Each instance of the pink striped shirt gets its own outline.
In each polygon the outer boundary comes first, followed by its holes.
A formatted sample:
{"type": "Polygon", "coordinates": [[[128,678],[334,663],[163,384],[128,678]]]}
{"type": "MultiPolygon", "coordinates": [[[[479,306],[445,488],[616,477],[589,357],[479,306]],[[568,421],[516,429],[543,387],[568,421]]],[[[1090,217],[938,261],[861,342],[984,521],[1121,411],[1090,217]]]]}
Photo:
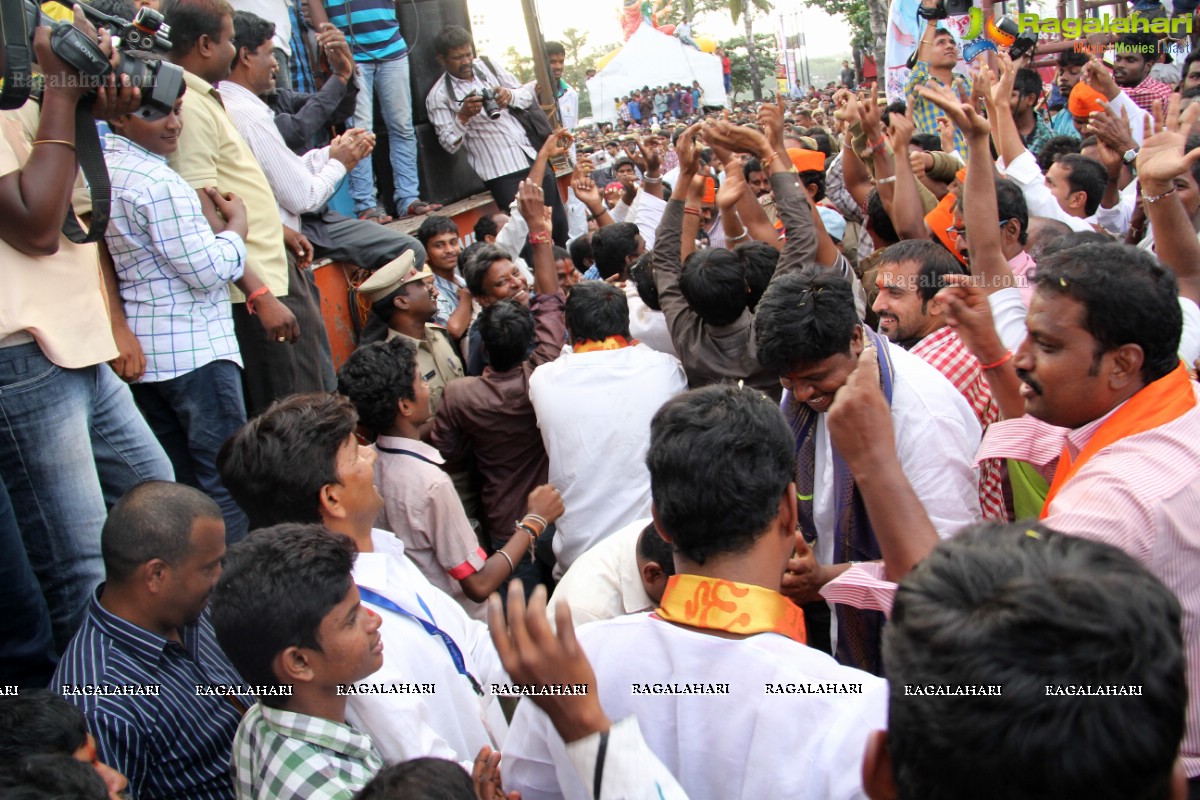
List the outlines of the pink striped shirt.
{"type": "MultiPolygon", "coordinates": [[[[1123,438],[1090,458],[1058,492],[1043,523],[1051,529],[1116,546],[1138,560],[1176,594],[1184,610],[1183,629],[1189,692],[1187,728],[1180,756],[1189,777],[1200,777],[1200,385],[1193,383],[1199,404],[1178,419],[1145,432],[1123,438]]],[[[1052,475],[1064,444],[1075,458],[1108,416],[1070,431],[1028,417],[994,423],[986,434],[976,458],[1014,458],[1026,461],[1052,475]]],[[[890,610],[896,584],[887,580],[880,564],[858,564],[821,589],[827,599],[863,608],[890,610]]]]}

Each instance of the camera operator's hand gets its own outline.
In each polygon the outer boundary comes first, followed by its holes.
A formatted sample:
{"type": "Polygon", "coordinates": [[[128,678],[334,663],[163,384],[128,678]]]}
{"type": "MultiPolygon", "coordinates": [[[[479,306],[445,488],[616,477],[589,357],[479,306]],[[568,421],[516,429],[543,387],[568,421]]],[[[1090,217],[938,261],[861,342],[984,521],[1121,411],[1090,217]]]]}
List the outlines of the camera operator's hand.
{"type": "Polygon", "coordinates": [[[461,124],[465,126],[469,123],[470,119],[481,113],[483,104],[482,98],[477,94],[472,94],[464,98],[457,114],[458,119],[461,124]]]}
{"type": "Polygon", "coordinates": [[[369,155],[373,149],[373,141],[366,136],[366,131],[354,127],[343,134],[334,138],[330,145],[329,158],[342,162],[348,171],[353,169],[361,160],[369,155]]]}
{"type": "Polygon", "coordinates": [[[317,45],[325,54],[333,74],[347,81],[351,79],[355,70],[353,58],[347,42],[343,33],[329,22],[322,24],[320,30],[316,36],[317,45]]]}
{"type": "Polygon", "coordinates": [[[493,89],[493,92],[498,105],[502,108],[506,108],[511,104],[513,96],[511,91],[504,87],[498,86],[493,89]]]}
{"type": "MultiPolygon", "coordinates": [[[[86,17],[77,3],[74,7],[73,25],[89,37],[95,37],[101,50],[109,60],[113,70],[106,78],[104,85],[98,88],[92,110],[92,115],[98,119],[110,120],[137,110],[141,104],[141,94],[139,89],[131,85],[128,76],[116,76],[122,57],[121,53],[113,47],[110,31],[102,26],[98,31],[86,17]]],[[[82,83],[78,78],[78,74],[71,70],[75,83],[82,83]]],[[[81,90],[86,95],[86,86],[81,90]]],[[[39,65],[43,64],[39,55],[39,65]]]]}

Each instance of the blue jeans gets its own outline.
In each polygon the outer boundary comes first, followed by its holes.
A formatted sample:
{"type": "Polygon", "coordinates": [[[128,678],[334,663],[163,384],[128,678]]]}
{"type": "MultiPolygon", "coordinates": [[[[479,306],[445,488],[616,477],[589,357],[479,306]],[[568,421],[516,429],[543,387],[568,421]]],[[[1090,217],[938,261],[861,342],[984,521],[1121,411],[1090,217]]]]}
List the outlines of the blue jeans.
{"type": "Polygon", "coordinates": [[[29,563],[8,495],[0,481],[0,606],[5,612],[0,618],[0,684],[42,689],[49,683],[58,660],[55,652],[49,612],[36,578],[29,563]]]}
{"type": "MultiPolygon", "coordinates": [[[[355,112],[350,122],[354,126],[370,131],[374,130],[373,105],[376,94],[387,127],[395,190],[394,199],[399,213],[403,214],[410,204],[420,197],[416,134],[412,119],[412,106],[409,59],[405,57],[388,61],[367,61],[357,63],[360,73],[360,90],[356,101],[355,112]]],[[[377,206],[372,159],[368,157],[360,161],[350,173],[350,192],[354,200],[356,214],[377,206]]]]}
{"type": "Polygon", "coordinates": [[[135,405],[128,386],[105,364],[79,369],[63,369],[48,360],[35,342],[0,349],[0,478],[7,487],[29,560],[49,607],[56,646],[64,649],[80,623],[92,591],[105,576],[100,551],[100,533],[110,506],[133,486],[151,479],[174,480],[171,463],[135,405]]]}
{"type": "Polygon", "coordinates": [[[244,539],[248,531],[248,519],[221,481],[216,464],[217,455],[225,440],[245,424],[246,416],[241,371],[237,364],[227,360],[217,360],[173,379],[131,385],[134,399],[171,460],[178,481],[205,492],[220,505],[225,524],[227,545],[244,539]]]}

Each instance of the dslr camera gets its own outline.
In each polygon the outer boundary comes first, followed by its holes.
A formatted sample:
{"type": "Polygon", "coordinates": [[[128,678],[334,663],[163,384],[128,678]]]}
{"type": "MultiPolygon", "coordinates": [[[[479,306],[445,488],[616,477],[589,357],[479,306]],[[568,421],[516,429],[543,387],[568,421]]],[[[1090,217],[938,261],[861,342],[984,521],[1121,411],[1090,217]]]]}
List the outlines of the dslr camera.
{"type": "MultiPolygon", "coordinates": [[[[169,29],[160,13],[148,7],[142,7],[131,21],[100,12],[85,2],[79,5],[93,24],[106,27],[113,33],[119,60],[115,70],[96,42],[72,24],[48,19],[34,0],[22,0],[24,5],[25,30],[24,37],[26,54],[32,49],[32,32],[38,25],[52,28],[50,44],[55,54],[78,72],[82,79],[94,81],[97,85],[112,72],[129,77],[130,85],[141,89],[141,105],[136,114],[147,120],[158,119],[170,112],[184,82],[183,68],[165,61],[160,57],[170,51],[169,29]]],[[[0,108],[18,108],[28,96],[28,88],[16,105],[8,105],[9,87],[6,79],[4,92],[0,95],[0,108]]],[[[15,52],[11,46],[12,32],[5,25],[6,55],[15,52]]],[[[70,0],[57,0],[70,8],[70,0]]],[[[17,0],[0,0],[5,5],[17,0]]]]}
{"type": "Polygon", "coordinates": [[[501,114],[501,108],[497,100],[493,91],[489,88],[485,87],[479,92],[482,102],[483,113],[490,119],[495,120],[500,118],[501,114]]]}

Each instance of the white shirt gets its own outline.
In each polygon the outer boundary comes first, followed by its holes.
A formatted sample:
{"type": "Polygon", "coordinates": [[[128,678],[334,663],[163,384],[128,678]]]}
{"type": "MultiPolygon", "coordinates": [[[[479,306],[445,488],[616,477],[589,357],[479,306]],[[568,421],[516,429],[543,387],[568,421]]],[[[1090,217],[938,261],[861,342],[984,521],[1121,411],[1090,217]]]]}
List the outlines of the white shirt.
{"type": "MultiPolygon", "coordinates": [[[[647,745],[690,796],[715,800],[846,800],[865,797],[861,784],[861,762],[868,734],[886,727],[887,684],[882,679],[836,663],[830,656],[778,634],[764,633],[736,641],[669,624],[646,613],[586,625],[576,633],[597,675],[596,689],[605,713],[614,720],[636,715],[647,745]],[[728,694],[690,695],[632,694],[634,683],[728,684],[728,694]],[[832,684],[857,694],[768,694],[766,686],[832,684]]],[[[528,702],[517,708],[505,750],[505,788],[520,791],[524,800],[590,799],[591,780],[581,783],[546,715],[528,702]]]]}
{"type": "Polygon", "coordinates": [[[648,448],[652,415],[668,400],[688,387],[680,360],[640,344],[616,350],[566,354],[536,369],[529,380],[529,392],[549,460],[549,481],[559,489],[566,509],[558,521],[554,545],[557,562],[555,577],[560,577],[582,553],[617,529],[650,514],[650,478],[644,462],[648,448]]]}
{"type": "MultiPolygon", "coordinates": [[[[594,800],[687,800],[687,796],[674,777],[648,747],[634,716],[613,723],[609,731],[603,759],[601,790],[594,800]]],[[[601,755],[600,750],[601,733],[594,733],[565,745],[565,752],[580,779],[587,782],[593,781],[601,755]]]]}
{"type": "Polygon", "coordinates": [[[274,24],[275,31],[272,43],[274,48],[280,49],[288,56],[293,55],[290,41],[292,34],[292,22],[288,7],[293,4],[287,0],[235,0],[231,4],[236,11],[243,11],[251,13],[274,24]]]}
{"type": "Polygon", "coordinates": [[[670,333],[664,312],[652,309],[646,305],[638,293],[635,282],[631,280],[626,282],[625,290],[629,308],[630,330],[631,336],[656,351],[678,357],[670,333]]]}
{"type": "Polygon", "coordinates": [[[505,717],[496,698],[490,694],[490,684],[510,682],[492,645],[486,625],[470,618],[456,601],[430,584],[417,567],[404,555],[404,546],[391,532],[372,530],[373,553],[358,553],[352,574],[357,585],[371,589],[412,614],[434,623],[451,637],[461,650],[466,668],[485,689],[483,698],[476,694],[466,677],[459,674],[441,637],[429,633],[415,620],[364,600],[363,604],[382,617],[381,634],[384,647],[384,663],[380,670],[360,682],[358,686],[433,684],[433,693],[372,693],[351,695],[347,704],[347,721],[370,736],[388,764],[423,756],[440,757],[471,765],[483,744],[501,748],[508,732],[505,717]],[[425,611],[418,599],[423,600],[431,614],[425,611]]]}
{"type": "Polygon", "coordinates": [[[1087,218],[1081,218],[1068,214],[1060,205],[1057,199],[1045,184],[1045,178],[1032,153],[1026,149],[1013,163],[1006,166],[1005,175],[1021,188],[1026,199],[1029,216],[1043,216],[1058,220],[1068,225],[1075,232],[1091,232],[1095,230],[1092,225],[1096,220],[1094,215],[1087,218]]]}
{"type": "MultiPolygon", "coordinates": [[[[980,424],[965,398],[937,369],[898,346],[888,343],[889,354],[895,367],[891,412],[897,453],[902,469],[940,538],[949,538],[965,526],[979,522],[982,518],[978,494],[978,476],[973,464],[982,434],[980,424]]],[[[816,557],[821,564],[832,564],[834,555],[835,507],[833,455],[825,417],[822,413],[817,422],[814,491],[814,516],[818,537],[815,548],[816,557]]],[[[836,644],[836,615],[831,623],[836,644]]]]}
{"type": "Polygon", "coordinates": [[[563,576],[546,608],[552,625],[555,619],[555,609],[564,603],[570,608],[572,620],[576,628],[584,624],[654,609],[654,603],[644,589],[638,565],[636,551],[641,532],[653,521],[651,517],[640,519],[613,533],[580,556],[563,576]]]}
{"type": "Polygon", "coordinates": [[[288,148],[274,121],[274,114],[264,102],[243,86],[230,81],[222,81],[218,87],[223,103],[233,122],[261,166],[276,199],[283,224],[297,231],[301,228],[299,215],[318,210],[328,201],[347,172],[344,163],[330,157],[330,147],[311,150],[301,158],[288,148]]]}

